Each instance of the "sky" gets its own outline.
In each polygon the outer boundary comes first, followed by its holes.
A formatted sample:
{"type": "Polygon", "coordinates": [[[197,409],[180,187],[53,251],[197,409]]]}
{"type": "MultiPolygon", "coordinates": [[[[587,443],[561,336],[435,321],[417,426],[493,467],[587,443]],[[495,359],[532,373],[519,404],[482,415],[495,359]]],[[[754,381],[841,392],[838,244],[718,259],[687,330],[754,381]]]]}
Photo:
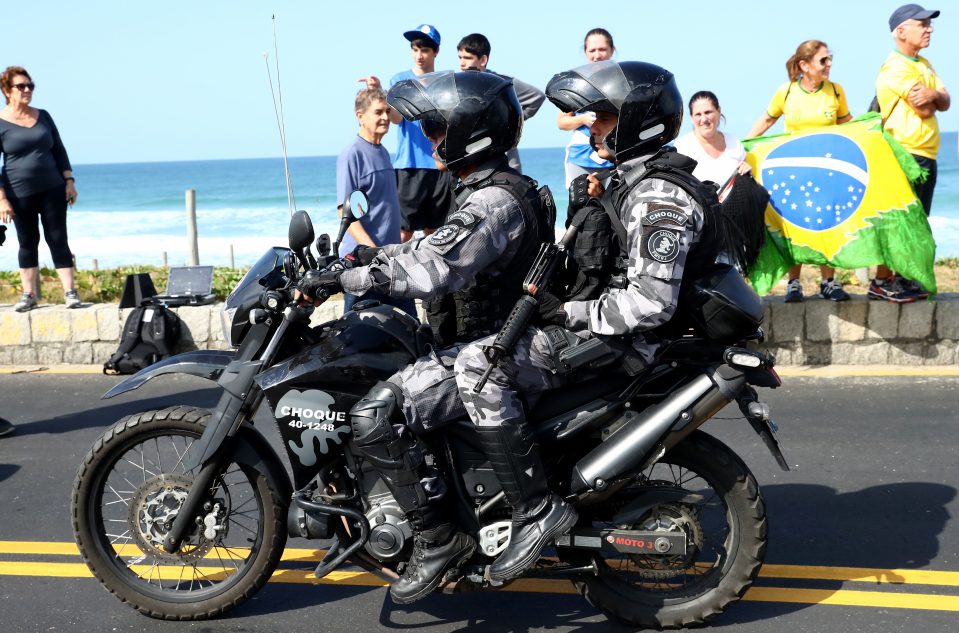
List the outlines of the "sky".
{"type": "MultiPolygon", "coordinates": [[[[902,0],[864,0],[801,4],[779,0],[563,2],[485,0],[479,3],[349,2],[221,0],[145,2],[35,0],[29,3],[6,2],[2,12],[3,35],[0,39],[0,66],[23,65],[38,85],[33,104],[52,113],[74,164],[271,157],[280,155],[280,145],[264,54],[268,52],[274,85],[281,85],[288,151],[291,156],[336,155],[357,133],[353,105],[359,77],[375,73],[386,83],[393,74],[411,67],[409,44],[401,34],[425,22],[435,25],[443,37],[436,70],[457,68],[456,44],[466,33],[481,32],[493,43],[489,68],[544,88],[553,74],[585,63],[581,47],[586,30],[602,26],[614,35],[617,59],[653,62],[673,71],[684,97],[706,88],[718,94],[729,132],[741,138],[764,111],[775,89],[786,81],[785,62],[802,40],[817,38],[828,43],[835,57],[831,78],[845,87],[852,113],[863,113],[873,96],[875,75],[893,45],[887,18],[902,0]],[[279,79],[276,75],[272,15],[276,15],[279,79]]],[[[931,46],[924,51],[953,95],[959,95],[959,6],[950,1],[926,6],[944,10],[935,22],[931,46]]],[[[557,111],[549,102],[524,126],[522,147],[563,147],[569,136],[555,127],[557,111]]],[[[938,117],[943,132],[959,128],[959,103],[938,117]]],[[[389,150],[396,148],[394,129],[383,140],[389,150]]],[[[691,129],[687,115],[682,131],[691,129]]],[[[770,132],[783,130],[781,121],[770,132]]]]}

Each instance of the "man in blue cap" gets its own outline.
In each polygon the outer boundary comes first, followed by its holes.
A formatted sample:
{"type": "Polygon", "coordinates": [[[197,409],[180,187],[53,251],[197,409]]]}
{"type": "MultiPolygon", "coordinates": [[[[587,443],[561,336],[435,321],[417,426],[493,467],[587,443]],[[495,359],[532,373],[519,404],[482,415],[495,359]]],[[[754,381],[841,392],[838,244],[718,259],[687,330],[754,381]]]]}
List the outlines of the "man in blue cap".
{"type": "MultiPolygon", "coordinates": [[[[883,64],[876,79],[876,95],[885,129],[914,157],[919,165],[929,175],[921,182],[914,183],[915,190],[926,214],[930,213],[937,176],[937,157],[941,140],[936,113],[950,108],[950,95],[928,60],[920,56],[919,52],[930,45],[933,30],[932,19],[941,15],[939,10],[927,10],[916,4],[907,4],[896,9],[889,18],[889,25],[895,47],[883,64]]],[[[903,303],[929,296],[918,284],[912,281],[893,277],[887,267],[880,265],[868,292],[870,298],[903,303]]]]}
{"type": "MultiPolygon", "coordinates": [[[[407,121],[394,110],[390,110],[390,121],[398,127],[399,136],[396,157],[393,164],[396,171],[397,189],[402,217],[401,238],[403,242],[411,240],[414,231],[421,230],[427,235],[443,224],[452,202],[449,172],[438,170],[438,164],[433,156],[432,145],[417,124],[407,121]]],[[[390,87],[403,80],[412,79],[435,70],[435,60],[439,50],[441,39],[440,32],[431,24],[422,24],[413,29],[405,32],[404,37],[410,42],[413,64],[412,69],[395,74],[390,81],[390,87]]],[[[379,79],[373,76],[360,79],[373,89],[381,87],[379,79]]]]}

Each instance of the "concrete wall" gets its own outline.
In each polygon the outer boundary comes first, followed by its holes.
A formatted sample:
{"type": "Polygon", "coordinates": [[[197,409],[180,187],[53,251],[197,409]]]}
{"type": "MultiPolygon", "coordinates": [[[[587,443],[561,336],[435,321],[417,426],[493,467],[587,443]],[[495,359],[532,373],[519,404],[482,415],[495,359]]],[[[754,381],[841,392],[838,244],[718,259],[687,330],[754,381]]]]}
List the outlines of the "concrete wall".
{"type": "MultiPolygon", "coordinates": [[[[798,304],[784,304],[779,297],[767,297],[764,326],[767,336],[765,347],[775,354],[780,365],[854,364],[859,365],[953,365],[959,363],[959,294],[941,294],[934,300],[901,305],[856,297],[848,302],[836,303],[813,298],[798,304]]],[[[103,364],[117,348],[121,329],[130,310],[119,310],[115,304],[97,304],[69,311],[62,306],[42,306],[28,313],[18,314],[10,307],[0,307],[0,365],[103,364]]],[[[178,351],[224,348],[219,305],[175,308],[182,321],[182,336],[178,351]]],[[[342,310],[342,302],[331,301],[317,309],[312,322],[319,323],[338,317],[342,310]]]]}

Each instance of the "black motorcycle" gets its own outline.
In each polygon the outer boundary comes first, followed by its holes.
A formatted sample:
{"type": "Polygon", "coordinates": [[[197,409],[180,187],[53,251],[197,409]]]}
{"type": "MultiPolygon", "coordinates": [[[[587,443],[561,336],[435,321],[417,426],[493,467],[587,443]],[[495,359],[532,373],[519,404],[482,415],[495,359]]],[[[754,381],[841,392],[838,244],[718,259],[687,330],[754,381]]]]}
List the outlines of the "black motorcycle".
{"type": "MultiPolygon", "coordinates": [[[[413,549],[411,527],[384,484],[353,447],[348,411],[375,384],[431,350],[435,342],[429,328],[404,313],[374,301],[361,302],[340,319],[311,328],[310,310],[292,302],[292,288],[305,270],[334,262],[327,237],[318,239],[319,262],[312,253],[313,231],[308,215],[300,211],[291,219],[288,248],[272,248],[253,266],[227,300],[223,313],[224,334],[234,350],[189,352],[164,360],[117,384],[104,399],[133,390],[156,376],[173,373],[201,376],[217,383],[223,392],[214,411],[181,405],[124,417],[97,440],[79,467],[72,494],[73,527],[79,550],[91,570],[110,592],[148,616],[167,619],[200,619],[218,616],[255,594],[277,569],[288,536],[332,540],[315,573],[320,578],[348,562],[391,582],[413,549]],[[264,400],[278,427],[292,467],[292,480],[275,451],[252,424],[264,400]]],[[[526,573],[526,577],[568,578],[591,604],[613,619],[645,627],[674,627],[704,622],[743,595],[762,566],[768,537],[764,502],[754,475],[732,450],[698,428],[734,400],[784,469],[788,469],[773,435],[768,407],[759,401],[753,386],[778,387],[771,356],[746,348],[744,340],[761,337],[761,302],[730,266],[699,282],[687,307],[692,327],[663,345],[653,366],[637,371],[607,371],[572,388],[546,393],[528,413],[548,469],[551,488],[575,506],[581,521],[526,573]]],[[[479,543],[475,555],[443,577],[444,591],[492,588],[484,569],[508,546],[510,509],[468,419],[422,437],[436,466],[445,474],[458,521],[479,543]]],[[[346,201],[338,244],[358,204],[346,201]]]]}

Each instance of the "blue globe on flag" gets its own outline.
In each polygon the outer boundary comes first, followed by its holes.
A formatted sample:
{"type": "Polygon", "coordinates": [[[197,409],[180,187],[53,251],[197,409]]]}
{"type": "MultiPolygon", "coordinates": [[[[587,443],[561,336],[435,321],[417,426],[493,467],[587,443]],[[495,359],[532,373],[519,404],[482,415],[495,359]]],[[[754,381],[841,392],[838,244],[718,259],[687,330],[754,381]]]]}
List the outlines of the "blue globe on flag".
{"type": "Polygon", "coordinates": [[[862,202],[869,179],[866,158],[859,146],[852,139],[833,133],[818,133],[787,140],[769,152],[762,164],[761,183],[770,195],[770,204],[781,217],[792,225],[811,231],[825,231],[835,228],[854,215],[862,202]]]}

